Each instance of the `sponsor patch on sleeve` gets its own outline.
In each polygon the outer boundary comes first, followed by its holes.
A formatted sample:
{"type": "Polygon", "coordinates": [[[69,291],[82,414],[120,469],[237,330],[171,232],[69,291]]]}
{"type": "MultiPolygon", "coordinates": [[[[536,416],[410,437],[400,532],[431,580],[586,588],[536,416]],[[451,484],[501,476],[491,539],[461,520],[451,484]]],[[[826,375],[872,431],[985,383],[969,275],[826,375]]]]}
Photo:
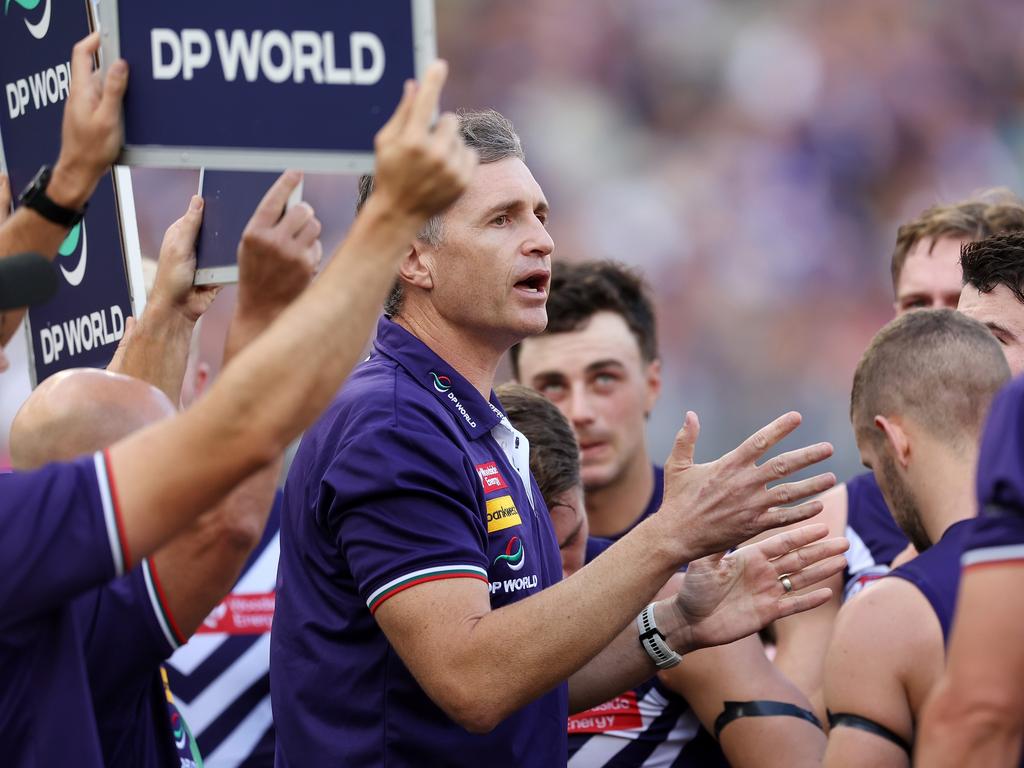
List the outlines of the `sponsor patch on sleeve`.
{"type": "Polygon", "coordinates": [[[511,496],[505,495],[486,502],[486,520],[488,533],[492,533],[523,524],[520,516],[511,496]]]}
{"type": "Polygon", "coordinates": [[[482,483],[484,494],[493,492],[507,490],[509,487],[499,471],[496,462],[493,461],[475,466],[482,483]]]}

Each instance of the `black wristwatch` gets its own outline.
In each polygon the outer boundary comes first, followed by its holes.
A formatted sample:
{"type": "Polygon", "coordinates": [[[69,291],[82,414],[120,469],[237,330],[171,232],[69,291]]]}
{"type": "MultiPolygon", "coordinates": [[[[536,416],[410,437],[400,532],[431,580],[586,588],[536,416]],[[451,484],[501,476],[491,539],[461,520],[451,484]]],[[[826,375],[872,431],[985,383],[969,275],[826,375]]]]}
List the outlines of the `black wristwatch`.
{"type": "Polygon", "coordinates": [[[52,174],[52,167],[44,165],[22,193],[19,200],[20,204],[35,211],[48,220],[56,224],[69,228],[78,224],[85,215],[87,204],[80,210],[67,208],[53,201],[46,193],[47,188],[52,174]]]}

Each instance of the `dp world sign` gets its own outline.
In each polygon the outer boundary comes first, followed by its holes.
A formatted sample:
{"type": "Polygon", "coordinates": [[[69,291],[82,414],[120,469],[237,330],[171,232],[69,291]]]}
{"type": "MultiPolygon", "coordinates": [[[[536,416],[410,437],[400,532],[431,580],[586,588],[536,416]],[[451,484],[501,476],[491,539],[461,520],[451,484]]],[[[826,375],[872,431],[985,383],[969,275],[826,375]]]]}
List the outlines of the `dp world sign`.
{"type": "Polygon", "coordinates": [[[287,3],[276,0],[177,0],[171,3],[146,0],[102,0],[99,7],[105,62],[120,56],[128,61],[130,74],[124,109],[126,146],[122,160],[127,163],[246,170],[279,170],[289,167],[314,171],[359,172],[372,170],[373,138],[398,103],[405,79],[416,77],[436,55],[432,0],[378,0],[287,3]]]}
{"type": "MultiPolygon", "coordinates": [[[[59,274],[57,294],[50,300],[28,310],[28,325],[32,380],[36,383],[65,368],[81,366],[104,367],[111,359],[133,308],[133,292],[127,275],[126,256],[138,248],[127,173],[104,174],[89,204],[85,218],[68,233],[53,261],[59,274]]],[[[73,45],[90,32],[88,0],[0,0],[0,83],[4,96],[0,112],[0,165],[9,174],[14,192],[24,188],[42,165],[54,163],[60,151],[61,121],[70,86],[70,56],[73,45]]],[[[141,286],[136,286],[135,296],[141,297],[141,286]]]]}

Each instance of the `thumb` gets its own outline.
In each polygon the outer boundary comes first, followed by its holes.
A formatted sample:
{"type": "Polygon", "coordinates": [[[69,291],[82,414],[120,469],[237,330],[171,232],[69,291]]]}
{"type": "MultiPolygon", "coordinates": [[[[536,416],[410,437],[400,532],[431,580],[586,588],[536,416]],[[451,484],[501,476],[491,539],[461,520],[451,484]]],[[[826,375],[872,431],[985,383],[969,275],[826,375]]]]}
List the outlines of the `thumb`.
{"type": "Polygon", "coordinates": [[[696,445],[700,430],[699,418],[693,411],[687,411],[682,428],[677,433],[671,453],[671,460],[682,468],[693,465],[696,445]]]}

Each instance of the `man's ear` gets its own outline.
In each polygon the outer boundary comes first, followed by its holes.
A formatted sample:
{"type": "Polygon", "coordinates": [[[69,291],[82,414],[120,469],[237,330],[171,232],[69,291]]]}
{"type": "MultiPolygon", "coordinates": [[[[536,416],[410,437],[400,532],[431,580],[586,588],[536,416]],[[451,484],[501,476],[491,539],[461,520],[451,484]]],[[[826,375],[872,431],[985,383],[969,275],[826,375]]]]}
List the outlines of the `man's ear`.
{"type": "Polygon", "coordinates": [[[906,469],[909,463],[911,451],[909,436],[898,420],[892,420],[878,414],[874,420],[874,426],[884,434],[884,449],[901,468],[906,469]]]}
{"type": "Polygon", "coordinates": [[[661,363],[660,359],[655,359],[646,365],[645,373],[646,383],[645,406],[644,414],[646,419],[650,415],[660,394],[662,385],[661,370],[661,363]]]}
{"type": "Polygon", "coordinates": [[[426,290],[433,289],[432,273],[434,262],[429,246],[417,239],[413,243],[408,252],[400,263],[398,273],[404,283],[426,290]]]}

